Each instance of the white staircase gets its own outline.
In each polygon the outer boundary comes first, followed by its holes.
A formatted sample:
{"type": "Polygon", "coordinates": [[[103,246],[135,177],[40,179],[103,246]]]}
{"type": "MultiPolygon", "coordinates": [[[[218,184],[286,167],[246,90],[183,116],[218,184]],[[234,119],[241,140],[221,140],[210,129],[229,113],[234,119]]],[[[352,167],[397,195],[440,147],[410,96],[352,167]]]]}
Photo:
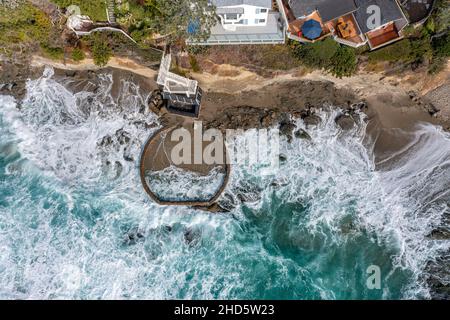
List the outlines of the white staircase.
{"type": "Polygon", "coordinates": [[[108,22],[112,23],[110,24],[114,24],[116,23],[115,12],[114,13],[115,5],[115,1],[113,0],[106,0],[107,9],[107,14],[108,22]]]}
{"type": "Polygon", "coordinates": [[[171,64],[171,57],[170,53],[168,54],[164,54],[161,63],[158,75],[157,81],[158,85],[163,86],[163,91],[168,93],[175,94],[183,94],[189,97],[195,96],[197,92],[198,82],[176,74],[169,71],[171,64]]]}

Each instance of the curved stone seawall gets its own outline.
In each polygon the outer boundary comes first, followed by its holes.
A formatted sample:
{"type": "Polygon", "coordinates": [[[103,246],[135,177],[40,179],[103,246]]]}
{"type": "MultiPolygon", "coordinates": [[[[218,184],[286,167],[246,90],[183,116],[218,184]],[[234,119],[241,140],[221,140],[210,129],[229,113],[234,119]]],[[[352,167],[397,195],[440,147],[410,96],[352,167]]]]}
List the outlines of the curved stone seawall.
{"type": "MultiPolygon", "coordinates": [[[[152,200],[161,205],[175,205],[208,208],[214,205],[225,189],[228,183],[231,171],[231,167],[228,163],[224,165],[225,175],[221,186],[213,196],[209,200],[205,201],[189,201],[181,199],[178,201],[167,201],[161,198],[155,193],[151,189],[147,183],[145,173],[148,168],[146,168],[146,159],[155,153],[152,148],[152,144],[155,140],[160,138],[171,131],[177,128],[177,126],[172,126],[168,127],[164,127],[155,132],[147,141],[144,146],[141,153],[140,164],[140,175],[142,184],[145,190],[152,200]]],[[[225,153],[225,160],[227,158],[225,153]]],[[[225,149],[224,149],[226,154],[226,148],[225,149]]]]}

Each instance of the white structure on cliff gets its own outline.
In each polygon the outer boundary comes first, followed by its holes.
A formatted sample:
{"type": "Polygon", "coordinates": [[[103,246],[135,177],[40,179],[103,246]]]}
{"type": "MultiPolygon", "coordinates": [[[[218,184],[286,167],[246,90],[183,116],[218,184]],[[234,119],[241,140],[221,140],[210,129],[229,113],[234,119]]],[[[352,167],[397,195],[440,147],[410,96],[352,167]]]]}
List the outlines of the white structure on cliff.
{"type": "Polygon", "coordinates": [[[215,7],[219,22],[210,30],[211,33],[210,38],[204,41],[187,41],[191,44],[196,45],[213,45],[236,44],[273,44],[285,42],[285,28],[279,12],[272,10],[272,0],[210,0],[210,4],[215,7]]]}
{"type": "Polygon", "coordinates": [[[194,80],[189,79],[176,74],[170,71],[171,61],[171,54],[169,53],[163,55],[159,71],[157,80],[157,84],[163,88],[163,91],[172,94],[183,94],[189,97],[195,96],[198,86],[198,82],[194,80]]]}
{"type": "Polygon", "coordinates": [[[197,81],[178,75],[170,71],[171,63],[171,54],[167,51],[162,58],[157,80],[157,84],[160,86],[162,98],[166,101],[166,108],[169,112],[185,116],[194,117],[198,117],[200,110],[202,95],[202,91],[197,81]]]}

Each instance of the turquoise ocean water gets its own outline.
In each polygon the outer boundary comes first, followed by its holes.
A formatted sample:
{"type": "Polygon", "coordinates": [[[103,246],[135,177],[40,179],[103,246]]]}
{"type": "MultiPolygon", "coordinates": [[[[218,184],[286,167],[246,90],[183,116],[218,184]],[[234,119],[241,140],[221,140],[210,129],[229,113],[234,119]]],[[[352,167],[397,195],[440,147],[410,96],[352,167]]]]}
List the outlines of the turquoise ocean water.
{"type": "Polygon", "coordinates": [[[258,167],[234,166],[230,182],[220,202],[231,209],[229,214],[211,214],[185,207],[162,207],[152,203],[140,185],[138,158],[141,148],[151,131],[145,129],[145,123],[159,127],[156,115],[138,113],[145,100],[134,83],[121,81],[119,99],[111,98],[112,77],[106,74],[101,75],[101,90],[73,93],[66,89],[64,81],[55,79],[51,69],[47,69],[41,79],[29,82],[27,96],[19,108],[13,98],[0,95],[0,298],[125,299],[190,298],[201,299],[367,299],[420,298],[430,296],[426,282],[426,264],[449,247],[448,241],[430,240],[427,236],[441,221],[449,206],[450,137],[438,128],[423,124],[411,136],[411,144],[393,157],[395,164],[376,171],[370,150],[363,145],[365,128],[364,122],[350,133],[342,133],[334,124],[335,111],[321,112],[322,122],[318,127],[308,129],[313,141],[296,139],[290,144],[283,140],[281,150],[288,159],[269,175],[262,175],[258,167]],[[381,290],[366,287],[367,267],[377,265],[381,272],[381,290]],[[129,141],[121,145],[119,129],[126,132],[129,141]],[[99,144],[106,135],[112,138],[106,147],[99,144]]]}

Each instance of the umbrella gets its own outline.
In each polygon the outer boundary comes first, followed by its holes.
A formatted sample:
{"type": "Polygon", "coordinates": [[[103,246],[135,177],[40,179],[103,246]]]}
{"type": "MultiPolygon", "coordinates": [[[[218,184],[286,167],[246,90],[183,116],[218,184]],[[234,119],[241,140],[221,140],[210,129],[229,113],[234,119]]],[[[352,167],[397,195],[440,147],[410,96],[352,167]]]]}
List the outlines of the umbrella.
{"type": "Polygon", "coordinates": [[[199,30],[200,29],[200,25],[198,21],[196,20],[192,21],[190,21],[188,25],[187,30],[188,34],[192,35],[197,33],[199,30]]]}
{"type": "Polygon", "coordinates": [[[302,32],[305,37],[313,40],[314,39],[319,38],[322,33],[322,29],[321,24],[317,21],[313,19],[312,19],[305,22],[302,27],[302,32]]]}

